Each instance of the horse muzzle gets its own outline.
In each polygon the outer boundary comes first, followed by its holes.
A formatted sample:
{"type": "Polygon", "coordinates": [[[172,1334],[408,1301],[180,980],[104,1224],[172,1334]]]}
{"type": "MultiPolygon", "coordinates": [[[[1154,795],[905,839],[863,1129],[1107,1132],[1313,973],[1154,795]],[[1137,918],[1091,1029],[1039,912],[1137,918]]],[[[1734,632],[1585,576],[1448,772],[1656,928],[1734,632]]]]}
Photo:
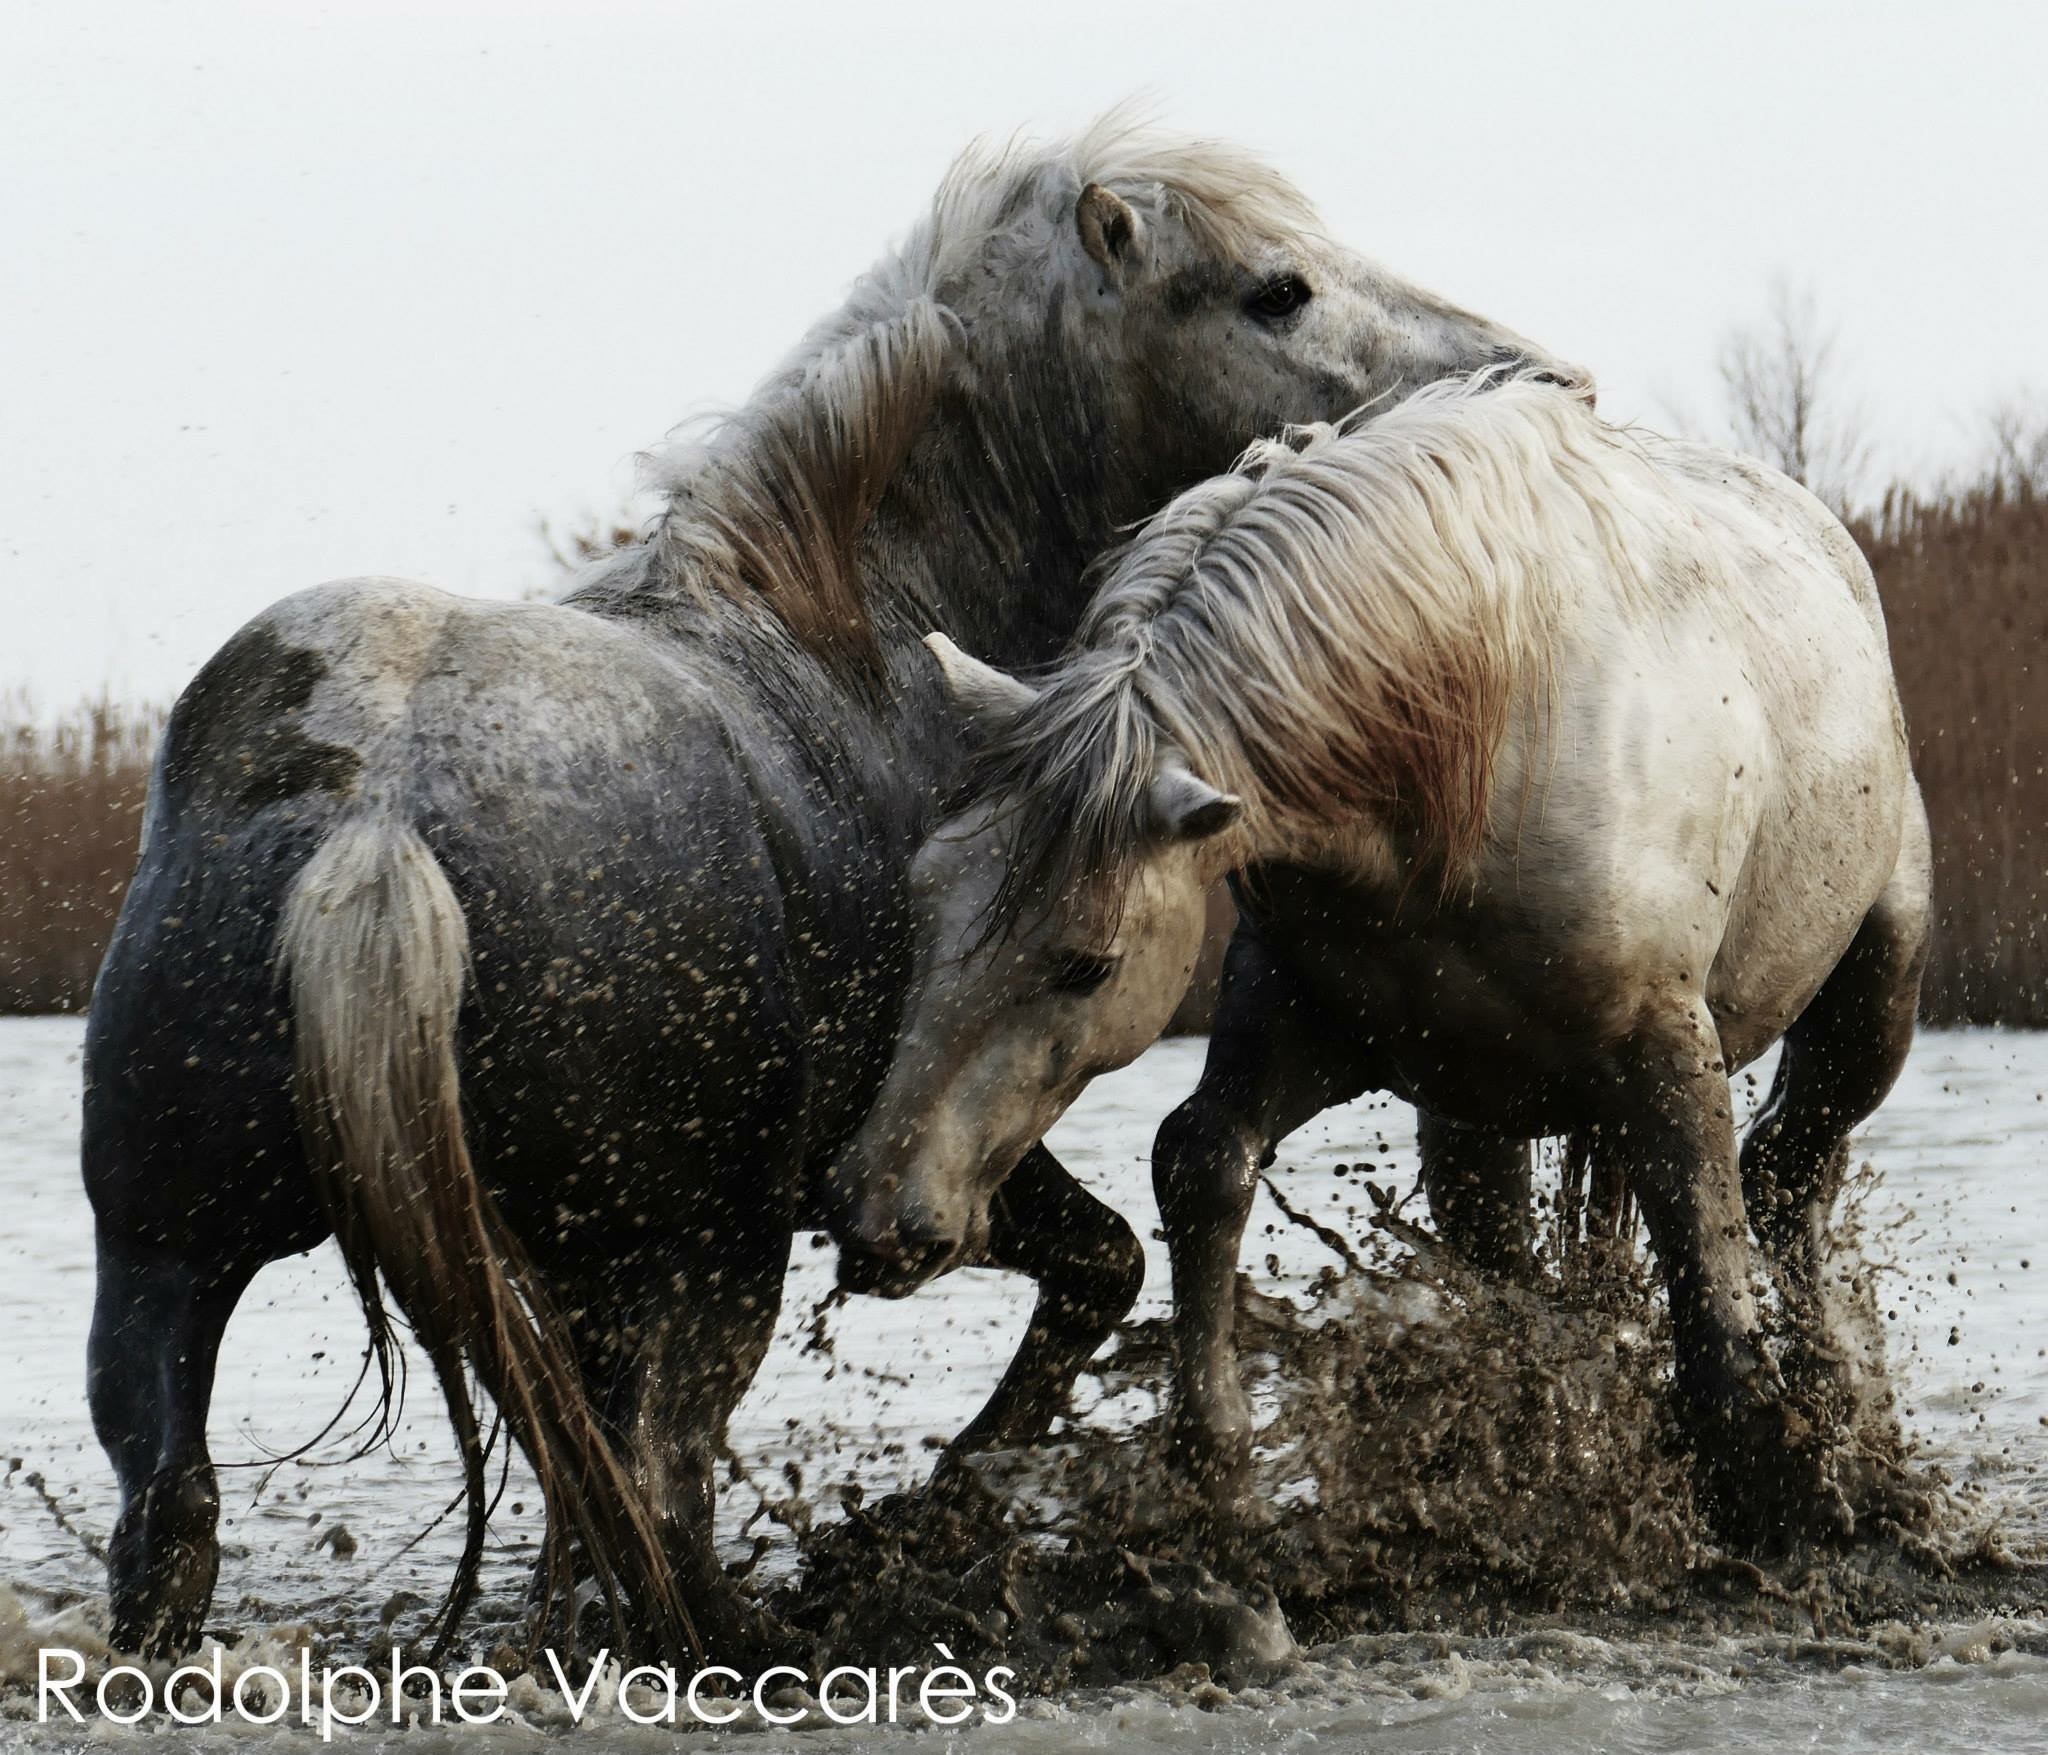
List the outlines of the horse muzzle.
{"type": "Polygon", "coordinates": [[[954,1264],[964,1250],[964,1230],[933,1214],[905,1214],[894,1217],[864,1215],[839,1238],[838,1287],[845,1292],[892,1298],[906,1297],[954,1264]]]}
{"type": "Polygon", "coordinates": [[[1593,374],[1587,369],[1559,363],[1541,362],[1532,374],[1535,381],[1560,387],[1590,408],[1597,408],[1597,387],[1593,374]]]}
{"type": "Polygon", "coordinates": [[[1594,375],[1590,370],[1556,358],[1539,349],[1518,343],[1496,348],[1491,363],[1492,369],[1501,374],[1499,381],[1522,379],[1559,387],[1591,408],[1596,406],[1597,390],[1594,375]]]}

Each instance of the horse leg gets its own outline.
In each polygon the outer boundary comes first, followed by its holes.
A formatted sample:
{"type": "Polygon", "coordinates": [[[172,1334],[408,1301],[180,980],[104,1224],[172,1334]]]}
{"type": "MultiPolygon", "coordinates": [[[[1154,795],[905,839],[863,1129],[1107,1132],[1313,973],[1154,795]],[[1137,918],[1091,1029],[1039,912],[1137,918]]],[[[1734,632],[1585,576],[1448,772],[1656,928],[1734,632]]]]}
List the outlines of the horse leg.
{"type": "Polygon", "coordinates": [[[1755,1544],[1777,1539],[1813,1509],[1794,1503],[1795,1484],[1811,1475],[1792,1466],[1776,1370],[1765,1353],[1748,1281],[1751,1263],[1734,1142],[1731,1095],[1717,1031],[1703,1004],[1695,1002],[1640,1025],[1601,1130],[1598,1149],[1614,1154],[1643,1211],[1668,1292],[1676,1352],[1676,1386],[1694,1451],[1697,1489],[1704,1511],[1726,1537],[1755,1544]]]}
{"type": "Polygon", "coordinates": [[[122,1503],[108,1551],[112,1643],[116,1649],[153,1658],[173,1658],[192,1648],[212,1596],[218,1569],[218,1491],[205,1435],[219,1345],[229,1317],[260,1262],[211,1265],[110,1233],[103,1223],[98,1233],[96,1298],[88,1351],[88,1398],[96,1431],[117,1473],[122,1503]]]}
{"type": "MultiPolygon", "coordinates": [[[[773,1261],[724,1260],[716,1269],[694,1261],[654,1268],[638,1253],[602,1265],[559,1266],[557,1302],[564,1309],[586,1397],[609,1440],[655,1506],[677,1589],[711,1655],[726,1660],[760,1656],[780,1633],[725,1576],[714,1551],[715,1469],[731,1412],[756,1373],[773,1335],[787,1262],[787,1236],[773,1261]]],[[[594,1649],[614,1638],[604,1604],[591,1598],[567,1628],[559,1618],[563,1597],[551,1589],[543,1555],[528,1582],[528,1611],[541,1627],[540,1640],[579,1639],[594,1649]]],[[[592,1583],[580,1544],[570,1551],[579,1601],[592,1583]]]]}
{"type": "Polygon", "coordinates": [[[666,1549],[710,1662],[773,1662],[786,1654],[791,1638],[721,1567],[715,1545],[716,1476],[731,1416],[758,1371],[774,1335],[788,1262],[791,1232],[781,1224],[748,1238],[736,1227],[715,1263],[690,1260],[681,1270],[661,1272],[641,1308],[648,1312],[635,1369],[626,1447],[630,1466],[658,1509],[666,1549]]]}
{"type": "Polygon", "coordinates": [[[1507,1277],[1527,1278],[1534,1271],[1536,1238],[1532,1209],[1532,1145],[1529,1141],[1456,1124],[1421,1110],[1417,1119],[1423,1183],[1437,1231],[1460,1256],[1481,1269],[1507,1277]]]}
{"type": "Polygon", "coordinates": [[[1243,1519],[1250,1482],[1251,1413],[1240,1379],[1234,1344],[1237,1265],[1242,1236],[1261,1172],[1281,1139],[1323,1110],[1364,1088],[1342,1059],[1352,1033],[1346,1021],[1331,1017],[1268,950],[1252,927],[1241,923],[1228,948],[1208,1055],[1198,1088],[1162,1124],[1154,1145],[1154,1185],[1170,1253],[1175,1312],[1176,1386],[1172,1453],[1226,1525],[1243,1519]]]}
{"type": "Polygon", "coordinates": [[[1911,1044],[1929,927],[1924,864],[1908,856],[1859,929],[1846,953],[1787,1033],[1769,1097],[1751,1125],[1741,1153],[1743,1191],[1749,1218],[1774,1274],[1794,1342],[1787,1361],[1796,1379],[1825,1397],[1853,1393],[1859,1373],[1844,1346],[1852,1339],[1829,1320],[1825,1271],[1829,1219],[1847,1171],[1849,1134],[1884,1100],[1904,1064],[1911,1044]]]}
{"type": "MultiPolygon", "coordinates": [[[[629,1441],[641,1354],[646,1344],[640,1293],[643,1276],[634,1257],[593,1270],[587,1264],[557,1263],[552,1266],[557,1306],[562,1310],[584,1395],[614,1453],[625,1455],[629,1441]]],[[[559,1643],[572,1647],[584,1638],[593,1650],[614,1639],[615,1629],[587,1559],[582,1543],[572,1535],[565,1561],[573,1573],[567,1593],[551,1575],[546,1543],[536,1557],[527,1587],[527,1612],[537,1631],[535,1645],[559,1643]],[[565,1618],[565,1609],[580,1601],[581,1611],[565,1618]]]]}
{"type": "Polygon", "coordinates": [[[993,1265],[1026,1274],[1038,1283],[1038,1297],[1022,1343],[989,1401],[951,1446],[958,1453],[1030,1443],[1043,1435],[1063,1408],[1074,1379],[1135,1301],[1144,1279],[1144,1252],[1134,1231],[1122,1216],[1090,1193],[1041,1144],[1030,1151],[1005,1182],[992,1205],[988,1257],[993,1265]]]}

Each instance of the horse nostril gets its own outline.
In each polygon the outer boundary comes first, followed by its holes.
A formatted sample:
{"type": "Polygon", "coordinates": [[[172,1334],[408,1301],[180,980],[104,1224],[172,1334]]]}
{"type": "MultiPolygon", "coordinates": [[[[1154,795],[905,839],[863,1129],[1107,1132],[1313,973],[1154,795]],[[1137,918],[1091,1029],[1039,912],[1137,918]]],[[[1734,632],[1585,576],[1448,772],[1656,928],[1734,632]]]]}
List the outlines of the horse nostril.
{"type": "Polygon", "coordinates": [[[841,1244],[840,1283],[848,1290],[901,1296],[942,1270],[960,1248],[962,1238],[940,1219],[921,1215],[886,1220],[863,1227],[841,1244]]]}
{"type": "Polygon", "coordinates": [[[1556,386],[1571,392],[1590,407],[1596,406],[1597,392],[1592,374],[1577,369],[1544,367],[1531,374],[1535,381],[1556,386]]]}
{"type": "Polygon", "coordinates": [[[1585,369],[1513,346],[1501,346],[1494,351],[1492,365],[1499,370],[1502,380],[1522,376],[1531,381],[1559,387],[1571,393],[1591,407],[1595,404],[1596,394],[1594,376],[1585,369]]]}
{"type": "Polygon", "coordinates": [[[914,1270],[922,1270],[934,1267],[947,1258],[958,1245],[958,1238],[936,1221],[914,1221],[898,1228],[895,1253],[903,1265],[914,1270]]]}

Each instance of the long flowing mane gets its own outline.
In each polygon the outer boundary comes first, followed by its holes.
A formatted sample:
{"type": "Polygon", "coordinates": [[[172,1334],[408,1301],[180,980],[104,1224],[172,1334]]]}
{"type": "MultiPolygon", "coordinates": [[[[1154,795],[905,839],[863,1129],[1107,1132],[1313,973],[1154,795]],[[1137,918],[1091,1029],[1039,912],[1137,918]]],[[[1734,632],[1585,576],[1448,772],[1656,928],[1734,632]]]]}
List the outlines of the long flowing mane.
{"type": "Polygon", "coordinates": [[[1101,182],[1153,221],[1176,218],[1207,247],[1233,259],[1250,259],[1264,243],[1314,233],[1314,211],[1294,188],[1254,158],[1221,142],[1163,139],[1121,108],[1069,141],[972,146],[948,171],[927,214],[903,243],[857,282],[843,308],[820,323],[741,408],[719,419],[705,436],[651,456],[649,478],[668,498],[652,547],[650,585],[662,590],[678,583],[765,599],[801,643],[828,656],[875,662],[873,631],[856,552],[858,538],[924,429],[943,389],[956,380],[964,336],[953,304],[970,276],[1001,283],[1042,275],[1071,226],[1075,202],[1086,183],[1101,182]]]}
{"type": "Polygon", "coordinates": [[[1027,897],[1065,898],[1104,876],[1120,887],[1149,831],[1149,788],[1162,752],[1176,749],[1202,778],[1244,800],[1243,830],[1255,847],[1364,816],[1403,829],[1454,878],[1483,843],[1501,744],[1517,704],[1542,697],[1560,625],[1594,574],[1613,579],[1624,602],[1648,571],[1641,511],[1661,492],[1645,452],[1566,392],[1534,380],[1484,374],[1425,388],[1386,413],[1339,428],[1319,424],[1252,447],[1235,471],[1191,488],[1157,515],[1116,558],[1066,657],[1031,704],[977,757],[977,792],[1006,801],[1011,840],[1008,886],[996,912],[1011,916],[1027,897]]]}

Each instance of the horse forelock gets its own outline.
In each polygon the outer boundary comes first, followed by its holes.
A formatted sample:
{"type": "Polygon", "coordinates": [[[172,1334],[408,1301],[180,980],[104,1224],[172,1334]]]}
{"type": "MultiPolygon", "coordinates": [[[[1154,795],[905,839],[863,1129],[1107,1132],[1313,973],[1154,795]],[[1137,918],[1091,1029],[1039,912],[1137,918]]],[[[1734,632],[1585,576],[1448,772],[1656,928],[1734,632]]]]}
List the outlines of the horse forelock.
{"type": "Polygon", "coordinates": [[[1068,913],[1080,908],[1100,908],[1113,928],[1143,843],[1151,780],[1160,746],[1159,731],[1125,652],[1078,653],[1048,679],[1037,699],[1014,724],[976,753],[969,786],[992,801],[1008,849],[1004,873],[984,924],[991,933],[1008,932],[1036,905],[1068,913]]]}
{"type": "MultiPolygon", "coordinates": [[[[1313,233],[1318,222],[1305,197],[1254,157],[1225,143],[1164,137],[1123,105],[1068,141],[972,145],[950,168],[924,217],[903,243],[857,282],[844,306],[821,322],[743,406],[647,460],[649,482],[669,500],[657,540],[667,576],[766,601],[802,645],[871,666],[880,659],[856,545],[891,481],[907,460],[960,360],[962,328],[951,301],[959,284],[992,259],[1046,263],[1065,234],[1079,190],[1092,181],[1110,187],[1155,223],[1177,219],[1205,250],[1248,262],[1273,244],[1313,233]]],[[[1029,325],[1026,345],[1045,346],[1045,326],[1029,325]]],[[[1017,460],[1037,441],[1018,435],[1017,460]]]]}
{"type": "Polygon", "coordinates": [[[1628,605],[1651,572],[1636,517],[1653,468],[1641,450],[1560,390],[1528,380],[1484,378],[1435,385],[1362,425],[1309,427],[1252,448],[1236,472],[1199,485],[1166,507],[1123,552],[1082,622],[1077,649],[981,760],[977,779],[1007,816],[1011,866],[1001,906],[1123,889],[1151,833],[1149,785],[1162,752],[1176,751],[1202,779],[1243,799],[1248,840],[1267,848],[1357,814],[1409,831],[1454,879],[1479,851],[1487,829],[1500,750],[1516,709],[1544,703],[1560,628],[1594,575],[1628,605]]]}

